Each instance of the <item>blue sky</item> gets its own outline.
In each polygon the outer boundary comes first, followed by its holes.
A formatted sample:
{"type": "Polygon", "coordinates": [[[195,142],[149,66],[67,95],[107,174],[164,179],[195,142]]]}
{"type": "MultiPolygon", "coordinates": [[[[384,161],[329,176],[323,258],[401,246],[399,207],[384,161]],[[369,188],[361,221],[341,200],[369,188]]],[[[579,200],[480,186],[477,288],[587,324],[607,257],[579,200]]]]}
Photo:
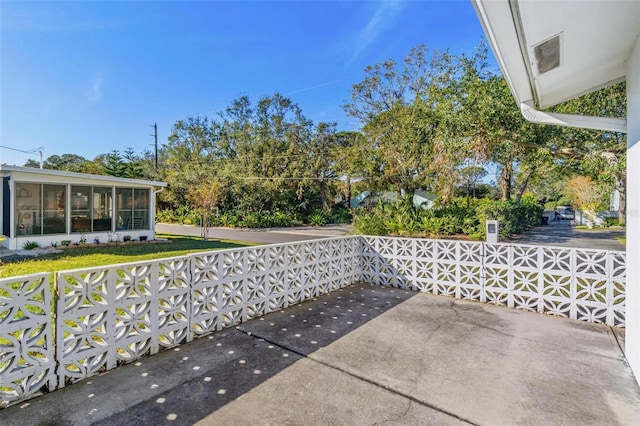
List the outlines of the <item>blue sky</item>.
{"type": "MultiPolygon", "coordinates": [[[[299,104],[304,114],[315,122],[337,122],[340,130],[358,129],[358,124],[346,116],[341,107],[349,97],[351,86],[363,79],[365,67],[388,59],[401,60],[412,47],[424,43],[430,50],[447,49],[454,53],[471,52],[483,34],[470,0],[458,1],[358,1],[166,2],[145,1],[133,2],[0,2],[0,145],[26,150],[44,146],[44,157],[72,153],[91,159],[99,154],[131,147],[137,152],[152,148],[151,124],[158,122],[159,144],[165,143],[176,120],[196,115],[211,115],[225,108],[235,98],[246,95],[254,100],[278,91],[299,104]]],[[[39,157],[0,148],[0,162],[19,165],[39,157]]]]}

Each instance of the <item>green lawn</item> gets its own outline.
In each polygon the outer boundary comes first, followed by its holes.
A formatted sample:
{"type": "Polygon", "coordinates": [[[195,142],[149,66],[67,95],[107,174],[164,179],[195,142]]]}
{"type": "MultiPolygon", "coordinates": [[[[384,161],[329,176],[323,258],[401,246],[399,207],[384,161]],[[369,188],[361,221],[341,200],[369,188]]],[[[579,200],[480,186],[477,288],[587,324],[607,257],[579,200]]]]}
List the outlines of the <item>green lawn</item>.
{"type": "Polygon", "coordinates": [[[165,238],[173,241],[169,244],[120,244],[116,246],[108,246],[66,249],[63,253],[48,255],[32,259],[14,262],[8,262],[0,264],[0,278],[23,275],[41,272],[48,272],[53,273],[57,271],[147,260],[180,256],[192,253],[249,246],[254,244],[244,242],[228,240],[217,240],[203,241],[199,238],[158,234],[157,238],[165,238]]]}
{"type": "Polygon", "coordinates": [[[616,240],[626,247],[626,236],[617,236],[613,238],[616,240]]]}

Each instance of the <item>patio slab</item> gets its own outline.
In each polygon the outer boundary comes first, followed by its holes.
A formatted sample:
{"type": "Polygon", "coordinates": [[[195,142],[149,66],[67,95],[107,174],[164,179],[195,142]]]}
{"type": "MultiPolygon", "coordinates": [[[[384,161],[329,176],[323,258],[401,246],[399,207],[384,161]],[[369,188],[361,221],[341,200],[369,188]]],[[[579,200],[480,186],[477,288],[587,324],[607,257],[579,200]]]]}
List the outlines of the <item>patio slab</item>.
{"type": "Polygon", "coordinates": [[[475,303],[362,284],[358,284],[195,341],[7,409],[0,411],[0,423],[7,425],[54,424],[276,424],[506,424],[640,424],[640,391],[611,328],[475,303]]]}

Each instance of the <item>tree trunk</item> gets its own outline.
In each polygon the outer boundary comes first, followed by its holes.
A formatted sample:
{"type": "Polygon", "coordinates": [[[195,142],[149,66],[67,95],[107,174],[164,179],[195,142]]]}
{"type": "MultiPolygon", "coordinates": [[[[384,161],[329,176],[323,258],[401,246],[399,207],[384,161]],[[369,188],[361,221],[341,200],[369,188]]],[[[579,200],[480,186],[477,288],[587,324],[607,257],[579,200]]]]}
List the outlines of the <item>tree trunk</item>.
{"type": "Polygon", "coordinates": [[[507,202],[510,198],[512,189],[512,172],[513,166],[511,160],[509,162],[503,165],[501,173],[502,200],[507,202]]]}
{"type": "Polygon", "coordinates": [[[327,197],[326,190],[326,183],[324,179],[320,179],[319,181],[318,179],[320,193],[322,204],[323,209],[325,212],[329,212],[330,208],[327,197]]]}
{"type": "Polygon", "coordinates": [[[626,180],[625,176],[623,176],[617,180],[616,184],[616,188],[619,192],[619,215],[618,220],[620,224],[625,225],[626,223],[626,180]]]}
{"type": "Polygon", "coordinates": [[[206,212],[202,214],[201,231],[201,237],[202,237],[204,241],[208,241],[208,216],[206,212]]]}
{"type": "Polygon", "coordinates": [[[346,176],[346,183],[345,200],[346,206],[349,210],[351,207],[351,183],[350,176],[346,176]]]}
{"type": "Polygon", "coordinates": [[[515,202],[516,204],[520,204],[521,199],[528,185],[530,179],[534,173],[534,170],[531,170],[520,187],[516,196],[515,202]]]}

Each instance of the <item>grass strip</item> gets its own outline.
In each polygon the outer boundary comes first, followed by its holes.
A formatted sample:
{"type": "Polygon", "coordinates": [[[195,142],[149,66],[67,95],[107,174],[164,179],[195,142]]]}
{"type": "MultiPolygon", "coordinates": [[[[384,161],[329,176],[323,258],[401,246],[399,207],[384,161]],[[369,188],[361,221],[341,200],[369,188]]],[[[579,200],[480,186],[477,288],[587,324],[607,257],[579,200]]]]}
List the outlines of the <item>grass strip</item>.
{"type": "Polygon", "coordinates": [[[172,243],[121,243],[117,245],[109,246],[105,244],[95,247],[78,247],[64,250],[60,253],[50,254],[39,257],[7,262],[0,264],[0,278],[24,275],[42,272],[48,272],[52,274],[58,271],[84,268],[181,256],[194,253],[251,246],[255,244],[245,242],[229,240],[214,240],[204,241],[198,237],[192,237],[158,234],[156,238],[169,239],[172,243]]]}

